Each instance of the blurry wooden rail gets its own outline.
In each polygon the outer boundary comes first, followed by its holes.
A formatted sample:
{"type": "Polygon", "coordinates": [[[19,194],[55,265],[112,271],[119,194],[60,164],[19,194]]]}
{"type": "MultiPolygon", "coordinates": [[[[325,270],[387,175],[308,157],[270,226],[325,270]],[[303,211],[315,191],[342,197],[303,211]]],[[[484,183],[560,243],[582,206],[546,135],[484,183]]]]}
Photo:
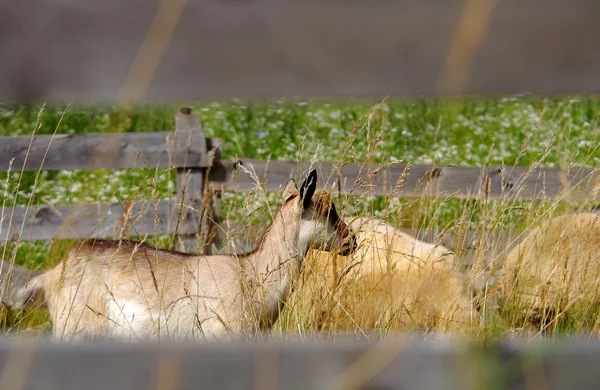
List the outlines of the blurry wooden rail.
{"type": "MultiPolygon", "coordinates": [[[[600,13],[600,3],[595,0],[508,0],[491,2],[489,9],[473,8],[471,14],[466,13],[466,4],[478,4],[461,0],[329,0],[300,2],[275,0],[247,1],[222,1],[185,2],[181,19],[164,18],[163,23],[174,29],[163,50],[162,41],[151,46],[152,67],[134,69],[149,75],[145,85],[135,85],[143,99],[157,102],[230,98],[255,99],[289,97],[372,97],[453,94],[511,94],[525,91],[540,94],[600,92],[600,57],[596,39],[600,34],[596,16],[600,13]]],[[[61,101],[114,103],[120,95],[156,14],[161,0],[88,0],[84,2],[28,0],[13,2],[0,0],[0,100],[35,101],[61,101]]]]}
{"type": "Polygon", "coordinates": [[[454,341],[406,339],[381,342],[359,341],[338,336],[336,341],[313,339],[298,341],[243,342],[183,344],[151,343],[125,344],[95,342],[62,344],[43,340],[0,340],[0,365],[4,367],[0,381],[2,389],[46,390],[51,389],[72,390],[137,389],[240,389],[244,388],[297,390],[314,389],[348,389],[473,390],[477,389],[522,390],[531,389],[533,382],[548,390],[576,389],[580,390],[597,389],[600,360],[600,344],[596,341],[511,342],[477,345],[454,341]]]}

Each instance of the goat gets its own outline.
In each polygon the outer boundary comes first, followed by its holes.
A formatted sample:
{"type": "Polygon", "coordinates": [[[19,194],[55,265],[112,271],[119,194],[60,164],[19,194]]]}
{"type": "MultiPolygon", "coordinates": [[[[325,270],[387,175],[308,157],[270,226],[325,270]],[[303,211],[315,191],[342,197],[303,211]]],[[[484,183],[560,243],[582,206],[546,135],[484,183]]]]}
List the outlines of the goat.
{"type": "MultiPolygon", "coordinates": [[[[332,256],[320,251],[311,251],[305,262],[312,270],[303,274],[301,287],[302,297],[298,295],[299,311],[312,310],[312,316],[304,316],[317,323],[307,324],[318,328],[355,329],[416,329],[442,331],[463,326],[470,321],[470,305],[464,278],[455,265],[453,254],[443,246],[423,242],[379,220],[367,218],[357,218],[349,225],[355,236],[358,248],[349,257],[332,256]],[[309,303],[310,307],[302,308],[303,301],[309,303]]],[[[292,308],[295,302],[289,301],[292,308]]]]}
{"type": "Polygon", "coordinates": [[[337,249],[340,254],[347,255],[355,249],[352,233],[336,212],[335,206],[326,192],[316,191],[317,173],[312,169],[299,189],[291,179],[283,190],[283,201],[275,213],[272,222],[254,250],[242,255],[223,255],[205,256],[158,249],[147,244],[128,240],[87,240],[70,250],[63,261],[52,269],[32,279],[16,293],[11,306],[15,309],[22,309],[34,303],[43,304],[47,307],[53,327],[53,338],[72,340],[98,336],[125,340],[148,339],[220,339],[243,333],[246,328],[252,331],[270,328],[277,319],[290,288],[290,284],[298,275],[301,264],[309,249],[316,248],[327,251],[337,249]]]}
{"type": "Polygon", "coordinates": [[[600,215],[592,213],[577,213],[563,215],[549,220],[530,230],[526,236],[506,257],[496,282],[492,289],[492,295],[497,294],[499,308],[507,315],[511,316],[514,325],[530,325],[541,326],[545,329],[557,324],[557,320],[575,313],[581,314],[580,318],[570,318],[585,323],[589,327],[597,327],[597,313],[600,307],[600,215]]]}

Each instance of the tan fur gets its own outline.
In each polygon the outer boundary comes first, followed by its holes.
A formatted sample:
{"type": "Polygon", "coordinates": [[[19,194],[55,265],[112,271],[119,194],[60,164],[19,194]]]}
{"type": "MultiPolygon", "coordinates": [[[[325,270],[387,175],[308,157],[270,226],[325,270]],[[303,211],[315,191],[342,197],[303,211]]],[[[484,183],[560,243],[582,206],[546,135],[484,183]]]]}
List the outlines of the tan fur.
{"type": "Polygon", "coordinates": [[[502,307],[512,307],[511,313],[522,315],[518,320],[547,322],[558,315],[563,316],[573,309],[594,310],[600,302],[600,216],[596,214],[582,213],[559,216],[552,219],[531,230],[528,234],[507,256],[495,288],[499,293],[502,307]]]}
{"type": "Polygon", "coordinates": [[[349,225],[357,238],[357,250],[350,256],[331,255],[320,251],[311,251],[305,265],[313,270],[303,275],[302,295],[295,300],[300,304],[308,301],[312,308],[297,307],[298,312],[312,311],[312,320],[318,328],[345,329],[392,329],[409,330],[414,329],[439,331],[463,327],[460,322],[470,321],[470,307],[463,278],[454,265],[454,257],[447,248],[420,241],[390,225],[374,219],[357,218],[349,225]]]}
{"type": "MultiPolygon", "coordinates": [[[[337,218],[333,204],[324,202],[325,194],[319,191],[315,192],[316,176],[314,172],[314,181],[302,187],[300,194],[292,180],[284,189],[284,201],[275,214],[274,219],[256,250],[244,256],[200,256],[157,249],[148,245],[130,241],[87,241],[71,249],[63,262],[30,282],[20,293],[22,303],[36,298],[47,305],[53,326],[53,337],[69,339],[97,336],[125,339],[187,339],[218,338],[239,335],[244,331],[270,327],[276,320],[289,289],[289,285],[299,271],[301,262],[311,246],[329,250],[351,239],[349,231],[341,219],[337,218]],[[333,216],[323,214],[322,207],[332,211],[333,216]],[[309,199],[306,207],[303,202],[303,195],[309,199]]],[[[349,251],[347,244],[343,250],[349,251]]]]}

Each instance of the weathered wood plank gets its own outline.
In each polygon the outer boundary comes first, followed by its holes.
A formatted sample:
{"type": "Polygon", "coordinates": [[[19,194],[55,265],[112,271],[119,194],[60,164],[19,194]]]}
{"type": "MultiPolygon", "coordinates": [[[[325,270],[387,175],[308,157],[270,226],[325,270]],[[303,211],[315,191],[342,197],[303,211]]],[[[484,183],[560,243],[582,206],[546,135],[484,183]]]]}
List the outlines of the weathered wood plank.
{"type": "MultiPolygon", "coordinates": [[[[161,200],[156,203],[155,201],[137,202],[126,211],[126,205],[116,204],[89,204],[46,206],[36,206],[29,208],[22,206],[4,209],[0,226],[0,241],[13,241],[19,238],[26,241],[35,240],[100,238],[110,238],[134,236],[174,234],[176,230],[182,233],[194,233],[198,227],[183,220],[177,225],[177,219],[194,211],[188,210],[182,210],[177,200],[161,200]],[[123,225],[126,215],[128,223],[123,225]]],[[[188,216],[187,220],[193,219],[188,216]]]]}
{"type": "Polygon", "coordinates": [[[205,167],[209,165],[206,153],[205,135],[184,131],[179,133],[165,132],[125,133],[93,133],[77,135],[37,135],[33,139],[29,136],[0,137],[0,171],[7,171],[10,167],[12,171],[60,170],[65,169],[95,169],[181,167],[205,167]]]}
{"type": "MultiPolygon", "coordinates": [[[[196,226],[196,230],[191,234],[180,234],[177,238],[177,249],[181,251],[205,250],[203,234],[205,235],[207,228],[201,226],[202,216],[205,212],[203,206],[204,184],[206,169],[200,168],[178,168],[176,177],[177,195],[186,210],[193,210],[194,212],[187,214],[192,218],[187,223],[196,226]]],[[[199,147],[203,147],[202,155],[207,155],[206,139],[201,128],[200,119],[199,115],[191,115],[191,108],[182,108],[179,113],[175,116],[175,134],[179,135],[184,134],[197,138],[200,143],[199,147]]]]}
{"type": "MultiPolygon", "coordinates": [[[[494,167],[489,168],[489,190],[487,185],[488,169],[477,167],[455,167],[424,165],[415,165],[409,166],[402,164],[362,166],[355,164],[344,165],[341,169],[335,163],[319,162],[314,167],[318,169],[320,185],[337,192],[339,181],[342,192],[357,195],[454,198],[463,199],[505,199],[526,200],[539,199],[600,200],[600,195],[594,189],[598,179],[598,170],[593,168],[573,168],[568,172],[552,167],[537,168],[521,167],[508,168],[494,167]]],[[[279,191],[285,184],[289,178],[299,178],[298,172],[304,172],[310,168],[310,162],[301,164],[291,161],[273,161],[269,163],[261,160],[243,159],[244,166],[257,174],[261,187],[268,191],[279,191]]],[[[237,169],[233,161],[220,161],[220,172],[210,176],[209,180],[223,184],[226,190],[238,192],[247,192],[256,187],[256,181],[245,171],[237,169]]]]}
{"type": "MultiPolygon", "coordinates": [[[[260,1],[190,2],[169,43],[145,99],[153,101],[179,101],[189,99],[311,97],[371,97],[433,95],[439,93],[443,69],[466,2],[457,0],[420,1],[416,0],[347,0],[307,1],[301,2],[264,0],[260,1]]],[[[82,4],[67,0],[25,0],[17,2],[0,2],[0,100],[42,101],[115,102],[159,4],[159,0],[89,0],[82,4]]],[[[448,93],[495,94],[530,92],[539,94],[600,92],[600,58],[595,37],[600,36],[600,26],[594,17],[600,13],[600,3],[593,0],[508,0],[496,3],[488,25],[483,27],[479,37],[469,36],[466,45],[473,48],[472,60],[465,60],[466,85],[448,93]]]]}
{"type": "Polygon", "coordinates": [[[0,340],[0,364],[11,371],[0,378],[1,388],[14,388],[13,383],[23,384],[21,388],[29,390],[70,390],[175,388],[183,389],[199,387],[218,388],[327,389],[359,388],[364,389],[475,389],[492,387],[496,389],[529,389],[532,380],[544,384],[544,389],[597,389],[600,343],[588,340],[532,343],[506,342],[483,346],[454,341],[407,339],[388,340],[378,343],[338,336],[336,341],[309,338],[301,341],[272,341],[267,343],[233,342],[226,343],[172,344],[57,343],[46,340],[0,340]],[[18,364],[28,364],[25,369],[18,364]]]}
{"type": "Polygon", "coordinates": [[[206,228],[205,242],[206,246],[205,254],[211,255],[220,248],[224,248],[224,232],[222,226],[224,226],[221,206],[222,190],[218,188],[208,187],[206,199],[207,205],[205,213],[203,215],[204,220],[202,226],[206,228]]]}

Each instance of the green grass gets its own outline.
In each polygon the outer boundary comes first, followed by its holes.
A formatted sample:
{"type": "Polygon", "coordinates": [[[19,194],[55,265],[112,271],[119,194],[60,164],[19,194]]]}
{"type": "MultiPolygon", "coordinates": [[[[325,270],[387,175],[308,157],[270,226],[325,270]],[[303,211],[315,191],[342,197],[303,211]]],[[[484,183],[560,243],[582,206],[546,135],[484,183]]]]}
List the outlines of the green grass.
{"type": "MultiPolygon", "coordinates": [[[[252,158],[278,160],[308,160],[358,162],[383,162],[400,161],[413,164],[428,163],[461,166],[515,165],[528,166],[534,163],[544,166],[600,165],[600,152],[597,148],[600,99],[566,98],[556,99],[518,96],[503,99],[446,101],[323,102],[269,102],[249,104],[238,101],[191,105],[193,113],[201,114],[202,126],[207,136],[223,139],[223,158],[252,158]]],[[[536,201],[528,202],[502,201],[485,202],[478,200],[344,197],[335,201],[343,205],[342,216],[368,214],[384,219],[395,225],[417,228],[462,226],[467,229],[518,229],[528,226],[546,212],[553,214],[589,208],[592,204],[573,202],[536,201]]],[[[134,169],[42,172],[36,184],[36,172],[0,173],[0,205],[29,204],[57,204],[125,202],[135,193],[138,199],[168,198],[175,195],[175,175],[172,169],[134,169]]],[[[63,133],[172,131],[178,106],[158,107],[144,106],[133,109],[86,107],[49,107],[0,104],[0,136],[63,133]]],[[[59,261],[70,242],[10,242],[2,245],[3,256],[29,268],[45,268],[59,261]]],[[[232,221],[250,221],[263,225],[268,219],[268,207],[273,211],[278,201],[278,194],[271,193],[265,198],[259,194],[224,194],[223,203],[225,217],[232,221]]]]}

